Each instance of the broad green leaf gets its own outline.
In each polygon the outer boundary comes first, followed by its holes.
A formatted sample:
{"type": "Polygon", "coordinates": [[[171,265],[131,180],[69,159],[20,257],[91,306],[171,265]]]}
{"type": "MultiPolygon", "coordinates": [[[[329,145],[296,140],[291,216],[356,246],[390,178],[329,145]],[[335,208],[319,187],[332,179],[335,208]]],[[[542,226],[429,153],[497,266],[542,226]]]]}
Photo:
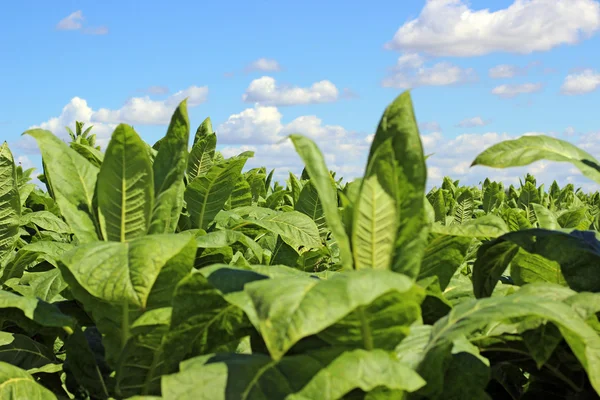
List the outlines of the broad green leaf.
{"type": "Polygon", "coordinates": [[[476,260],[473,266],[473,273],[472,277],[473,283],[473,291],[476,298],[489,297],[498,283],[500,276],[504,273],[519,250],[518,245],[508,241],[502,240],[502,237],[483,244],[478,250],[476,260]]]}
{"type": "Polygon", "coordinates": [[[97,185],[98,207],[103,236],[109,241],[126,242],[146,234],[149,227],[154,198],[154,188],[152,166],[142,140],[132,127],[121,123],[114,131],[107,148],[104,161],[99,171],[97,185]]]}
{"type": "Polygon", "coordinates": [[[194,228],[206,229],[218,213],[223,207],[235,187],[242,170],[248,158],[253,156],[253,152],[247,152],[229,159],[223,162],[212,165],[206,174],[195,179],[188,185],[185,191],[185,200],[187,204],[187,208],[191,216],[192,226],[194,228]]]}
{"type": "Polygon", "coordinates": [[[125,398],[136,394],[147,395],[160,395],[160,379],[165,373],[165,366],[162,360],[170,354],[164,354],[163,339],[169,329],[171,313],[171,307],[150,310],[145,313],[132,324],[129,338],[126,343],[120,356],[116,370],[116,390],[119,395],[125,398]]]}
{"type": "Polygon", "coordinates": [[[75,142],[71,142],[70,147],[85,158],[91,163],[97,167],[100,168],[104,158],[104,154],[99,150],[91,146],[75,142]]]}
{"type": "Polygon", "coordinates": [[[252,206],[252,192],[250,186],[246,180],[243,176],[239,176],[230,198],[231,202],[231,208],[233,209],[246,206],[252,206]]]}
{"type": "Polygon", "coordinates": [[[357,204],[355,203],[352,233],[352,246],[354,258],[354,265],[356,269],[390,269],[393,253],[397,230],[397,224],[396,205],[393,198],[389,196],[379,183],[377,175],[374,175],[363,181],[361,192],[357,204]]]}
{"type": "Polygon", "coordinates": [[[194,144],[190,153],[187,168],[187,174],[190,182],[194,180],[194,179],[207,173],[213,163],[213,161],[217,139],[215,134],[212,130],[212,126],[208,117],[197,130],[194,140],[194,144]]]}
{"type": "Polygon", "coordinates": [[[24,296],[38,298],[47,302],[53,302],[57,300],[61,300],[64,298],[60,294],[68,285],[63,279],[59,270],[55,268],[47,271],[39,272],[25,272],[20,279],[16,278],[10,279],[4,283],[14,291],[24,296]]]}
{"type": "Polygon", "coordinates": [[[581,207],[574,210],[570,210],[563,213],[558,217],[558,222],[561,228],[570,228],[582,230],[586,230],[591,226],[591,221],[586,218],[586,214],[589,208],[585,207],[581,207]]]}
{"type": "Polygon", "coordinates": [[[462,224],[443,225],[435,223],[431,225],[431,233],[443,234],[453,236],[460,236],[476,238],[494,238],[502,235],[508,232],[509,230],[505,222],[498,216],[490,214],[474,219],[472,219],[462,224]]]}
{"type": "Polygon", "coordinates": [[[188,161],[188,146],[190,129],[187,111],[187,99],[184,99],[178,106],[172,117],[165,137],[161,139],[158,151],[153,164],[154,192],[155,198],[149,231],[150,234],[174,233],[176,228],[183,204],[182,192],[184,187],[183,181],[188,161]]]}
{"type": "Polygon", "coordinates": [[[296,249],[301,246],[309,248],[316,248],[322,246],[318,229],[315,223],[311,218],[304,214],[296,211],[280,212],[269,210],[269,213],[262,215],[257,218],[245,218],[242,223],[249,224],[254,224],[266,229],[276,234],[281,235],[286,242],[296,249]]]}
{"type": "Polygon", "coordinates": [[[6,362],[25,370],[42,367],[48,364],[58,363],[51,349],[40,343],[33,340],[27,336],[23,335],[0,331],[0,362],[6,362]]]}
{"type": "Polygon", "coordinates": [[[56,261],[63,253],[74,248],[73,244],[48,241],[40,241],[27,244],[20,249],[16,254],[15,258],[8,263],[3,271],[0,281],[2,283],[11,278],[20,278],[25,270],[38,264],[45,261],[57,267],[56,261]]]}
{"type": "Polygon", "coordinates": [[[3,259],[11,253],[14,249],[19,236],[19,222],[21,214],[21,204],[14,160],[7,143],[5,141],[0,148],[0,264],[2,264],[3,259]]]}
{"type": "Polygon", "coordinates": [[[392,102],[385,110],[377,128],[370,151],[367,165],[370,165],[379,147],[385,144],[391,138],[392,147],[394,151],[396,183],[398,198],[394,200],[399,205],[398,222],[398,231],[392,267],[394,271],[416,278],[427,240],[428,229],[424,209],[425,186],[427,173],[420,135],[418,130],[411,98],[409,91],[405,91],[392,102]]]}
{"type": "Polygon", "coordinates": [[[412,370],[403,364],[395,360],[388,353],[378,350],[373,351],[357,350],[344,352],[334,348],[314,351],[305,354],[290,356],[274,362],[268,356],[257,354],[208,355],[187,360],[182,364],[180,373],[167,376],[163,379],[163,394],[166,398],[221,400],[254,399],[293,400],[315,399],[332,400],[342,398],[354,389],[361,389],[367,392],[379,387],[395,390],[402,396],[402,391],[411,392],[423,386],[425,382],[412,370]]]}
{"type": "Polygon", "coordinates": [[[456,200],[456,204],[454,212],[454,222],[459,225],[471,221],[475,207],[473,193],[468,189],[464,190],[456,200]]]}
{"type": "Polygon", "coordinates": [[[537,204],[533,204],[533,208],[539,225],[539,228],[552,230],[562,228],[558,222],[556,215],[552,211],[541,205],[537,204]]]}
{"type": "MultiPolygon", "coordinates": [[[[301,339],[321,332],[339,321],[346,327],[332,332],[344,332],[344,337],[329,334],[325,335],[325,341],[338,340],[344,342],[353,342],[355,336],[361,340],[361,347],[368,349],[380,347],[389,347],[394,348],[401,338],[408,333],[408,327],[418,316],[418,306],[424,296],[423,290],[405,276],[385,270],[364,270],[334,275],[331,279],[323,280],[297,277],[292,279],[285,277],[258,281],[247,284],[244,289],[252,303],[252,308],[244,307],[250,319],[261,334],[273,359],[279,359],[296,343],[301,339]],[[391,295],[402,309],[394,319],[381,320],[375,311],[391,306],[389,298],[381,304],[373,304],[376,300],[385,294],[391,295]],[[405,324],[390,324],[396,318],[405,324]],[[392,338],[396,338],[396,343],[389,343],[392,338]],[[372,304],[374,309],[368,310],[372,304]],[[348,317],[345,321],[341,321],[344,317],[348,317]],[[328,307],[323,307],[325,301],[328,307]]],[[[393,314],[381,313],[389,316],[393,314]]]]}
{"type": "Polygon", "coordinates": [[[556,326],[587,373],[591,383],[597,393],[600,393],[600,336],[566,304],[551,297],[554,290],[562,291],[563,288],[547,284],[530,284],[510,296],[488,298],[470,301],[458,305],[445,317],[437,322],[433,327],[430,341],[425,350],[425,355],[418,369],[419,373],[427,380],[428,384],[423,394],[428,396],[444,394],[443,369],[449,354],[449,344],[461,337],[495,322],[507,321],[514,318],[533,317],[543,318],[556,326]]]}
{"type": "MultiPolygon", "coordinates": [[[[311,181],[308,181],[301,190],[297,201],[294,207],[296,211],[302,212],[310,217],[315,221],[322,237],[327,234],[327,224],[324,211],[319,198],[319,195],[315,186],[311,181]]],[[[286,192],[280,191],[275,194],[281,193],[282,194],[286,192]]],[[[269,198],[276,196],[273,193],[269,198]]]]}
{"type": "Polygon", "coordinates": [[[566,141],[543,135],[536,135],[534,136],[523,136],[517,139],[504,141],[490,147],[477,156],[472,165],[480,165],[498,168],[502,168],[522,166],[528,165],[536,161],[545,160],[561,162],[568,162],[575,166],[587,177],[600,184],[600,163],[590,154],[570,143],[566,141]]]}
{"type": "Polygon", "coordinates": [[[505,195],[502,183],[492,182],[485,188],[483,195],[482,203],[483,209],[486,213],[490,213],[493,209],[501,204],[504,199],[505,195]]]}
{"type": "Polygon", "coordinates": [[[81,244],[100,240],[99,225],[95,212],[93,201],[98,172],[98,168],[92,164],[49,131],[38,129],[33,129],[23,133],[34,137],[38,143],[45,165],[50,168],[43,168],[53,196],[62,214],[81,244]]]}
{"type": "Polygon", "coordinates": [[[57,400],[57,397],[49,390],[40,384],[28,373],[24,370],[5,362],[0,361],[0,398],[4,400],[20,400],[24,399],[47,400],[57,400]]]}
{"type": "Polygon", "coordinates": [[[254,254],[258,260],[259,263],[262,262],[262,247],[252,239],[238,231],[226,230],[220,230],[218,231],[210,232],[204,235],[198,236],[196,238],[196,242],[199,248],[218,248],[231,245],[237,242],[241,243],[248,247],[254,254]]]}
{"type": "Polygon", "coordinates": [[[51,231],[59,233],[71,233],[71,228],[61,219],[54,214],[48,211],[37,211],[22,215],[20,223],[22,225],[26,225],[32,223],[45,230],[51,231]]]}
{"type": "Polygon", "coordinates": [[[26,318],[43,326],[50,327],[63,328],[69,331],[74,325],[75,321],[70,317],[62,313],[58,308],[51,304],[45,302],[36,298],[20,296],[0,289],[0,309],[4,310],[15,309],[19,310],[26,318]]]}
{"type": "Polygon", "coordinates": [[[567,284],[561,272],[560,264],[554,261],[549,260],[538,254],[530,254],[521,248],[511,262],[510,269],[510,275],[516,285],[521,286],[528,283],[539,282],[544,282],[565,285],[567,284]]]}
{"type": "Polygon", "coordinates": [[[421,269],[418,278],[422,279],[433,276],[438,276],[440,287],[442,291],[446,289],[452,277],[465,260],[466,254],[471,243],[471,237],[458,236],[436,235],[427,245],[423,259],[421,269]]]}
{"type": "Polygon", "coordinates": [[[218,351],[248,335],[252,331],[252,326],[241,308],[225,300],[225,295],[234,292],[241,292],[244,283],[260,278],[266,278],[254,273],[227,268],[215,272],[206,277],[197,272],[192,274],[180,282],[175,291],[173,299],[173,311],[171,321],[171,327],[166,337],[164,345],[165,351],[165,363],[169,372],[176,372],[179,362],[187,358],[218,351]],[[229,288],[222,288],[222,292],[209,283],[216,280],[220,282],[227,280],[229,288]],[[240,282],[239,287],[235,287],[236,280],[240,282]]]}
{"type": "Polygon", "coordinates": [[[332,184],[332,179],[321,152],[315,143],[308,138],[297,134],[294,134],[289,136],[293,143],[297,152],[304,162],[312,183],[315,187],[318,193],[319,197],[327,223],[339,247],[341,260],[343,268],[348,269],[353,269],[353,257],[350,245],[350,240],[340,217],[338,210],[336,194],[335,190],[332,184]]]}
{"type": "MultiPolygon", "coordinates": [[[[172,258],[176,257],[181,252],[189,252],[190,245],[196,248],[195,241],[188,235],[150,235],[135,239],[127,243],[106,242],[100,243],[94,243],[78,247],[62,256],[59,264],[62,273],[66,273],[65,278],[70,285],[78,284],[88,293],[97,298],[113,304],[121,304],[125,303],[140,308],[147,307],[148,300],[162,270],[172,258]]],[[[174,288],[176,282],[170,282],[174,288]]],[[[187,268],[192,269],[190,264],[187,268]]]]}

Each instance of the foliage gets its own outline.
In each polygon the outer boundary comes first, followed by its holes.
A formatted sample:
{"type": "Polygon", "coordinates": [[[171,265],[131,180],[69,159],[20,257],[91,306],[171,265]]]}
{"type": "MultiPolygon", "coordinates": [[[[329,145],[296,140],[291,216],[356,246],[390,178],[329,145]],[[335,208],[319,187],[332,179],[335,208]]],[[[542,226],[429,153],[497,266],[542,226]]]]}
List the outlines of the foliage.
{"type": "MultiPolygon", "coordinates": [[[[31,173],[16,165],[6,142],[0,149],[0,395],[5,399],[462,399],[597,398],[600,391],[600,235],[600,195],[553,183],[547,190],[529,174],[516,187],[486,180],[477,186],[462,186],[448,177],[427,193],[425,159],[409,92],[404,92],[385,111],[378,125],[363,177],[346,183],[329,170],[318,147],[308,138],[295,133],[289,138],[307,166],[299,177],[291,173],[285,183],[274,181],[274,171],[258,168],[243,171],[251,151],[226,159],[217,149],[217,136],[208,117],[191,138],[185,99],[175,110],[165,137],[153,145],[146,144],[130,125],[117,126],[104,153],[79,121],[68,144],[41,128],[24,132],[38,141],[43,157],[45,192],[31,182],[31,173]]],[[[540,159],[570,163],[600,184],[600,164],[593,156],[564,141],[542,136],[530,136],[494,145],[476,157],[473,164],[499,168],[527,165],[540,159]]]]}

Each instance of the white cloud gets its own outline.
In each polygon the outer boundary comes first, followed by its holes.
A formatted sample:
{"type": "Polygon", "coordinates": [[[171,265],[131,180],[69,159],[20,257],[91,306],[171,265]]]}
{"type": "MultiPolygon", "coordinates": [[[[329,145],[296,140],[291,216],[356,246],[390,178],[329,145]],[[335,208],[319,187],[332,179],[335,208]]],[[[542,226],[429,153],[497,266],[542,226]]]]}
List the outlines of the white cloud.
{"type": "Polygon", "coordinates": [[[491,93],[503,98],[511,98],[521,94],[525,94],[538,92],[543,89],[543,84],[539,83],[525,83],[523,84],[506,84],[498,86],[492,89],[491,93]]]}
{"type": "MultiPolygon", "coordinates": [[[[64,140],[70,140],[65,127],[74,129],[76,121],[84,122],[86,127],[93,124],[92,132],[97,138],[97,144],[105,149],[112,133],[119,123],[125,123],[133,125],[167,125],[176,107],[184,98],[188,96],[188,107],[194,107],[206,100],[207,88],[193,86],[176,93],[162,101],[155,101],[146,96],[129,99],[124,106],[117,110],[102,108],[95,111],[88,104],[86,100],[75,96],[62,110],[59,116],[51,118],[44,122],[30,127],[29,129],[39,128],[48,130],[64,140]]],[[[29,136],[24,136],[14,145],[23,152],[29,154],[35,154],[40,153],[35,140],[29,136]]]]}
{"type": "Polygon", "coordinates": [[[208,89],[206,86],[201,87],[195,86],[191,87],[173,94],[164,100],[153,100],[148,96],[130,98],[119,110],[113,110],[102,108],[92,114],[92,120],[104,123],[126,123],[136,125],[163,125],[168,124],[175,108],[184,98],[188,98],[187,103],[188,107],[194,107],[207,101],[208,89]]]}
{"type": "Polygon", "coordinates": [[[84,19],[81,9],[72,13],[68,16],[63,19],[58,23],[56,28],[59,30],[77,30],[82,28],[82,22],[84,19]]]}
{"type": "Polygon", "coordinates": [[[286,86],[278,86],[273,77],[263,76],[263,77],[253,80],[242,97],[243,102],[255,103],[259,103],[263,105],[284,106],[321,103],[334,102],[338,99],[339,92],[335,85],[327,80],[320,81],[315,83],[309,88],[305,88],[286,86]]]}
{"type": "Polygon", "coordinates": [[[536,51],[546,51],[563,44],[575,44],[583,38],[588,37],[600,28],[600,4],[594,0],[516,0],[506,8],[491,12],[489,9],[471,10],[465,0],[428,0],[417,18],[407,22],[399,28],[392,40],[385,45],[389,49],[413,52],[423,52],[437,56],[477,56],[499,51],[524,54],[536,51]]]}
{"type": "Polygon", "coordinates": [[[447,62],[440,62],[429,67],[425,66],[425,61],[420,55],[410,53],[402,55],[398,58],[396,66],[391,69],[390,74],[382,80],[382,86],[387,87],[403,89],[408,89],[423,86],[441,86],[473,82],[478,79],[475,70],[472,68],[465,69],[447,62]]]}
{"type": "Polygon", "coordinates": [[[420,130],[427,131],[441,131],[441,127],[439,123],[435,121],[431,121],[427,122],[422,122],[418,123],[418,126],[420,130]]]}
{"type": "Polygon", "coordinates": [[[561,93],[568,95],[577,95],[592,92],[600,87],[600,73],[589,69],[582,70],[582,72],[568,75],[561,87],[561,93]]]}
{"type": "Polygon", "coordinates": [[[277,61],[273,59],[263,58],[259,58],[251,63],[245,68],[246,72],[258,71],[267,72],[277,72],[282,70],[281,66],[277,61]]]}
{"type": "Polygon", "coordinates": [[[514,65],[502,64],[489,69],[489,76],[492,78],[511,78],[519,74],[520,72],[518,67],[514,65]]]}
{"type": "Polygon", "coordinates": [[[475,117],[469,118],[467,118],[461,121],[456,125],[459,127],[464,128],[479,127],[484,126],[489,124],[491,122],[488,120],[483,120],[483,118],[479,116],[475,117]]]}
{"type": "Polygon", "coordinates": [[[99,35],[103,35],[108,33],[108,28],[104,26],[94,27],[83,27],[83,22],[85,19],[81,10],[79,10],[72,13],[66,17],[59,21],[59,22],[56,26],[56,30],[80,30],[86,34],[99,35]]]}

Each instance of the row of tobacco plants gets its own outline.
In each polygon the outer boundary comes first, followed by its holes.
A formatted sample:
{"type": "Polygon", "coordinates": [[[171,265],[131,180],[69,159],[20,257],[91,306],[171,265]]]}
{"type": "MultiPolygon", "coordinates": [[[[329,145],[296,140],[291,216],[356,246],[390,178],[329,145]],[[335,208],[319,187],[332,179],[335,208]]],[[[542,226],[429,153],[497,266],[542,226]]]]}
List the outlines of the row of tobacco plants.
{"type": "MultiPolygon", "coordinates": [[[[94,136],[78,122],[69,144],[41,128],[24,132],[37,141],[43,157],[42,190],[32,183],[32,171],[16,166],[6,142],[0,149],[0,399],[326,399],[593,399],[600,393],[600,247],[598,232],[600,195],[583,193],[572,186],[543,188],[529,175],[516,188],[487,180],[477,187],[465,186],[446,178],[441,186],[426,193],[426,165],[410,95],[405,91],[385,111],[377,128],[363,177],[346,184],[329,171],[316,144],[296,133],[289,137],[306,166],[301,176],[290,175],[284,187],[262,168],[243,171],[250,152],[226,159],[216,148],[217,138],[208,119],[197,129],[189,152],[190,128],[184,100],[174,112],[166,136],[150,147],[129,125],[118,125],[105,151],[96,146],[94,136]]],[[[477,156],[472,164],[500,168],[526,165],[541,159],[571,163],[587,177],[600,183],[600,161],[567,142],[544,136],[529,136],[496,144],[477,156]]]]}

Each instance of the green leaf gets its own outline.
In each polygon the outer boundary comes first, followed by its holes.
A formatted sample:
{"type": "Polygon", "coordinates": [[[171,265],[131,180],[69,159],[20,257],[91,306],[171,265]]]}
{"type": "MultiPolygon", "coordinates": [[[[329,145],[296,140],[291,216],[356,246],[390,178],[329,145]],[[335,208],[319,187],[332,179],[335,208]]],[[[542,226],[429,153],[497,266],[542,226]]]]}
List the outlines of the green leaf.
{"type": "Polygon", "coordinates": [[[20,400],[24,399],[47,400],[57,400],[57,397],[49,390],[35,381],[31,375],[25,371],[8,363],[0,361],[0,397],[4,400],[20,400]]]}
{"type": "Polygon", "coordinates": [[[218,213],[224,206],[235,187],[244,166],[248,158],[253,156],[253,152],[247,152],[229,159],[223,162],[212,165],[206,174],[195,179],[188,185],[185,191],[185,200],[187,204],[187,208],[191,216],[192,226],[194,228],[206,229],[218,213]]]}
{"type": "Polygon", "coordinates": [[[51,231],[59,233],[71,233],[71,228],[61,219],[54,214],[48,211],[37,211],[22,215],[20,223],[23,226],[32,223],[45,230],[51,231]]]}
{"type": "Polygon", "coordinates": [[[449,354],[448,344],[476,330],[494,323],[525,317],[537,317],[542,318],[556,325],[565,340],[587,373],[591,383],[597,393],[600,393],[600,336],[566,304],[552,297],[555,291],[563,292],[564,288],[546,284],[530,284],[510,296],[495,297],[470,301],[457,305],[448,315],[437,322],[433,327],[430,340],[425,351],[425,355],[417,371],[429,382],[422,395],[432,396],[434,394],[440,395],[444,393],[443,369],[449,354]]]}
{"type": "Polygon", "coordinates": [[[212,273],[206,277],[199,272],[193,273],[178,284],[173,299],[173,311],[171,321],[171,327],[165,339],[165,361],[168,372],[176,372],[179,362],[185,359],[196,356],[218,351],[248,335],[252,331],[252,326],[241,308],[225,300],[225,295],[234,292],[241,292],[244,283],[259,278],[266,278],[254,273],[226,268],[212,273]],[[210,282],[218,281],[222,282],[227,279],[229,288],[221,288],[223,292],[213,286],[210,282]],[[236,288],[232,287],[237,280],[242,284],[236,288]]]}
{"type": "Polygon", "coordinates": [[[15,309],[20,310],[25,317],[43,326],[50,327],[64,328],[67,330],[74,326],[75,322],[72,318],[60,312],[58,308],[37,298],[24,297],[0,289],[0,309],[15,309]]]}
{"type": "Polygon", "coordinates": [[[242,224],[254,224],[266,229],[276,234],[281,235],[284,240],[293,247],[297,249],[301,246],[309,248],[314,248],[321,247],[322,245],[318,229],[314,221],[305,214],[295,211],[282,212],[274,211],[264,208],[270,212],[255,218],[245,217],[242,224]]]}
{"type": "Polygon", "coordinates": [[[315,399],[332,400],[342,398],[354,389],[361,389],[367,392],[379,387],[383,387],[394,390],[412,392],[423,386],[425,382],[414,371],[391,357],[384,351],[370,351],[358,350],[343,352],[338,349],[326,349],[283,358],[274,362],[267,356],[259,354],[248,354],[212,355],[194,358],[182,363],[180,373],[165,377],[163,381],[163,396],[168,398],[189,399],[255,399],[292,400],[315,399]]]}
{"type": "Polygon", "coordinates": [[[549,230],[560,229],[561,227],[559,223],[555,214],[544,206],[537,204],[533,204],[533,208],[540,228],[549,230]]]}
{"type": "Polygon", "coordinates": [[[441,225],[436,223],[431,225],[431,233],[443,234],[453,236],[459,236],[475,238],[494,238],[502,235],[508,232],[509,230],[505,222],[498,216],[490,214],[474,219],[472,219],[462,224],[441,225]]]}
{"type": "Polygon", "coordinates": [[[465,260],[467,252],[471,243],[471,238],[467,237],[459,236],[436,235],[427,245],[418,279],[422,279],[433,276],[438,276],[440,287],[442,291],[446,289],[452,277],[465,260]]]}
{"type": "MultiPolygon", "coordinates": [[[[316,223],[322,237],[327,234],[327,223],[324,211],[320,201],[318,192],[314,184],[310,181],[308,181],[301,190],[297,201],[294,207],[296,211],[302,212],[310,217],[316,223]]],[[[277,194],[281,193],[282,196],[285,192],[284,191],[276,192],[277,194]]],[[[275,193],[268,198],[274,197],[275,193]]]]}
{"type": "Polygon", "coordinates": [[[125,242],[144,235],[148,232],[154,199],[154,188],[152,166],[143,142],[137,133],[129,125],[119,124],[113,133],[107,148],[104,161],[99,171],[97,185],[98,207],[103,236],[106,240],[125,242]]]}
{"type": "Polygon", "coordinates": [[[218,248],[231,245],[237,242],[244,244],[252,251],[258,260],[258,262],[262,262],[262,247],[252,239],[238,231],[226,230],[220,230],[207,233],[207,234],[196,237],[196,242],[199,248],[218,248]]]}
{"type": "Polygon", "coordinates": [[[490,147],[478,155],[471,166],[480,165],[498,168],[525,166],[537,161],[544,160],[562,162],[568,162],[575,166],[587,177],[600,184],[600,163],[590,154],[570,143],[566,141],[543,135],[537,135],[533,136],[524,136],[514,140],[509,140],[501,142],[490,147]]]}
{"type": "Polygon", "coordinates": [[[423,290],[405,276],[385,270],[363,270],[334,275],[331,279],[324,280],[296,277],[292,279],[285,277],[258,281],[247,284],[244,289],[251,301],[252,307],[247,306],[243,307],[256,328],[261,334],[272,357],[278,360],[296,343],[301,339],[321,332],[327,328],[332,327],[329,332],[323,332],[323,338],[328,342],[334,340],[340,342],[355,343],[358,338],[361,347],[367,349],[393,347],[408,333],[408,327],[419,315],[419,305],[424,297],[423,290]],[[374,301],[385,294],[392,295],[379,303],[374,301]],[[393,311],[383,312],[387,307],[392,307],[399,306],[393,311]],[[327,307],[323,307],[323,301],[327,301],[327,307]],[[337,327],[333,326],[337,321],[341,324],[337,327]],[[389,316],[382,320],[381,315],[389,316]],[[395,314],[393,319],[388,317],[395,314]]]}
{"type": "Polygon", "coordinates": [[[85,158],[91,163],[97,167],[100,168],[104,158],[104,154],[99,150],[91,146],[75,142],[71,142],[70,147],[85,158]]]}
{"type": "MultiPolygon", "coordinates": [[[[113,304],[121,304],[125,303],[140,308],[146,308],[152,290],[156,283],[163,268],[173,258],[182,252],[189,252],[190,246],[196,247],[195,243],[189,235],[151,235],[138,238],[126,243],[107,242],[90,244],[78,247],[62,256],[59,265],[61,272],[66,273],[65,278],[70,285],[79,285],[88,293],[97,298],[113,304]]],[[[174,288],[176,282],[170,282],[174,288]]],[[[190,271],[191,265],[185,267],[190,271]]]]}
{"type": "Polygon", "coordinates": [[[33,129],[24,133],[35,138],[38,143],[44,162],[49,168],[45,168],[44,171],[54,198],[62,214],[78,239],[80,243],[89,243],[99,240],[99,224],[95,213],[93,200],[98,172],[98,168],[89,162],[50,132],[42,129],[33,129]]]}
{"type": "Polygon", "coordinates": [[[189,181],[193,181],[197,177],[205,175],[208,171],[213,163],[217,140],[215,133],[212,130],[212,126],[209,118],[207,118],[197,130],[194,140],[194,144],[190,153],[187,168],[187,173],[189,181]]]}
{"type": "Polygon", "coordinates": [[[5,141],[0,148],[0,265],[6,256],[13,252],[17,241],[19,237],[19,221],[21,214],[21,204],[14,160],[7,143],[5,141]]]}
{"type": "Polygon", "coordinates": [[[427,173],[421,140],[409,90],[399,96],[386,108],[380,121],[371,147],[367,164],[370,166],[380,146],[384,146],[390,138],[394,155],[397,194],[396,203],[399,207],[398,218],[398,231],[392,267],[394,271],[416,278],[427,240],[428,229],[424,208],[424,198],[427,173]]]}
{"type": "Polygon", "coordinates": [[[42,344],[33,340],[27,336],[23,335],[0,331],[0,362],[6,362],[23,369],[27,370],[35,368],[39,368],[52,363],[58,363],[52,351],[42,344]]]}
{"type": "Polygon", "coordinates": [[[190,127],[187,112],[187,98],[179,104],[172,117],[166,136],[161,139],[159,149],[153,164],[154,190],[155,199],[149,231],[150,234],[174,233],[183,207],[183,199],[181,195],[184,188],[183,180],[188,162],[188,147],[190,127]]]}
{"type": "Polygon", "coordinates": [[[355,269],[389,269],[392,259],[397,229],[397,223],[396,206],[392,197],[387,194],[379,183],[376,174],[363,181],[360,195],[356,205],[352,231],[352,245],[355,269]]]}
{"type": "Polygon", "coordinates": [[[353,256],[351,250],[349,237],[343,224],[338,211],[336,193],[332,183],[332,179],[321,152],[315,143],[306,137],[296,134],[289,136],[293,143],[297,152],[304,162],[311,179],[311,183],[316,187],[327,223],[332,232],[332,234],[338,244],[343,268],[348,269],[353,269],[353,256]]]}

